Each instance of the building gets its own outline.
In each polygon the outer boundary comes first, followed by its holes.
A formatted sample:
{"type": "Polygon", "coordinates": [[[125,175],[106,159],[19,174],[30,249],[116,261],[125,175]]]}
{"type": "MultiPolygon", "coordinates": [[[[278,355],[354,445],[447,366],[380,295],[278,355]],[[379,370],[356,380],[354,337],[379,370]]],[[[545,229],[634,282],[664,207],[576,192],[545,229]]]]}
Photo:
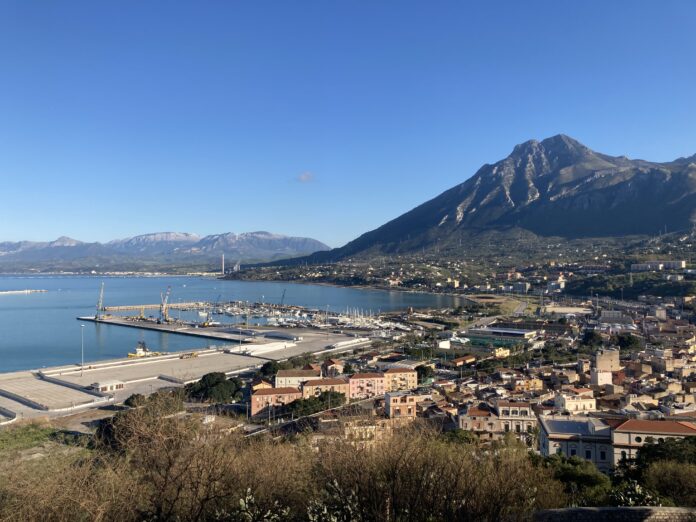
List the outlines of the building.
{"type": "Polygon", "coordinates": [[[467,330],[465,336],[470,340],[472,344],[478,344],[498,346],[512,346],[520,344],[525,344],[532,341],[540,332],[533,330],[525,330],[509,328],[486,327],[484,328],[474,328],[467,330]]]}
{"type": "Polygon", "coordinates": [[[349,385],[347,379],[335,378],[324,378],[322,379],[318,379],[306,381],[302,386],[302,397],[305,398],[317,397],[324,392],[334,392],[344,394],[347,399],[349,395],[349,385]]]}
{"type": "Polygon", "coordinates": [[[385,412],[388,417],[393,418],[415,418],[417,414],[417,404],[432,397],[430,395],[416,394],[403,391],[387,392],[385,395],[385,412]]]}
{"type": "Polygon", "coordinates": [[[104,393],[114,392],[116,391],[123,390],[125,385],[122,381],[114,380],[109,381],[103,381],[91,384],[89,388],[104,393]]]}
{"type": "Polygon", "coordinates": [[[664,420],[647,420],[629,419],[615,428],[612,433],[613,459],[613,466],[618,465],[622,460],[635,458],[640,447],[649,441],[659,442],[669,438],[683,438],[689,436],[696,436],[696,424],[691,422],[664,420]]]}
{"type": "Polygon", "coordinates": [[[501,432],[497,417],[488,404],[483,403],[478,405],[470,405],[463,411],[458,414],[458,425],[460,429],[475,432],[480,439],[498,439],[501,432]]]}
{"type": "Polygon", "coordinates": [[[596,399],[594,399],[592,390],[584,388],[570,388],[565,391],[556,394],[554,400],[554,405],[560,412],[581,413],[587,413],[596,411],[596,399]]]}
{"type": "Polygon", "coordinates": [[[418,387],[418,378],[417,371],[405,368],[389,368],[384,373],[384,387],[386,392],[391,392],[407,390],[411,390],[418,387]]]}
{"type": "Polygon", "coordinates": [[[302,398],[302,393],[298,388],[292,387],[284,387],[280,388],[271,388],[261,389],[255,392],[251,396],[251,415],[253,416],[261,413],[265,413],[273,409],[282,407],[298,399],[302,398]]]}
{"type": "Polygon", "coordinates": [[[598,386],[608,385],[612,384],[612,373],[608,371],[600,371],[594,368],[592,368],[590,372],[590,384],[598,386]]]}
{"type": "Polygon", "coordinates": [[[497,415],[499,425],[503,433],[512,432],[518,435],[519,438],[524,438],[527,433],[531,433],[538,424],[537,418],[531,407],[531,403],[523,402],[504,400],[494,400],[494,411],[497,415]]]}
{"type": "Polygon", "coordinates": [[[346,364],[342,361],[337,359],[328,359],[322,363],[322,369],[325,376],[330,377],[334,377],[343,373],[346,364]]]}
{"type": "Polygon", "coordinates": [[[615,372],[621,370],[620,357],[619,359],[620,353],[618,349],[599,349],[593,357],[594,368],[600,372],[615,372]]]}
{"type": "Polygon", "coordinates": [[[293,369],[291,370],[279,370],[275,377],[275,388],[293,387],[298,388],[306,381],[321,378],[321,371],[316,369],[300,369],[302,370],[293,369]]]}
{"type": "Polygon", "coordinates": [[[349,399],[361,399],[379,396],[382,396],[385,392],[385,382],[384,375],[380,373],[357,373],[349,376],[349,399]]]}
{"type": "Polygon", "coordinates": [[[598,418],[565,416],[541,416],[539,419],[540,433],[539,448],[542,455],[547,456],[558,454],[568,457],[578,456],[594,463],[600,471],[609,472],[613,466],[613,456],[611,427],[598,418]]]}
{"type": "Polygon", "coordinates": [[[268,389],[273,387],[273,384],[269,381],[260,377],[258,377],[251,381],[250,386],[252,393],[259,390],[264,389],[268,389]]]}
{"type": "Polygon", "coordinates": [[[460,429],[473,431],[483,440],[496,440],[501,438],[508,432],[515,433],[519,439],[526,440],[528,434],[532,432],[537,425],[537,418],[529,403],[520,401],[494,400],[491,404],[485,403],[470,406],[458,415],[458,425],[460,429]]]}

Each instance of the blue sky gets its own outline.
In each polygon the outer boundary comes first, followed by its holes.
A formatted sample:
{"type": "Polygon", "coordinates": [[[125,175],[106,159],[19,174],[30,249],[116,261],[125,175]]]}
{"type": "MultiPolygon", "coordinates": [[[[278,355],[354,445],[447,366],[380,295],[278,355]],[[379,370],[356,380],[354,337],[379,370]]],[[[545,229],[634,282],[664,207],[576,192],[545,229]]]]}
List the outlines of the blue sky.
{"type": "Polygon", "coordinates": [[[168,229],[202,234],[262,230],[314,237],[336,247],[470,177],[484,163],[503,159],[518,142],[565,132],[599,152],[662,161],[696,153],[696,2],[682,1],[483,2],[445,1],[135,1],[103,2],[1,0],[0,9],[0,240],[48,240],[63,234],[92,242],[168,229]]]}

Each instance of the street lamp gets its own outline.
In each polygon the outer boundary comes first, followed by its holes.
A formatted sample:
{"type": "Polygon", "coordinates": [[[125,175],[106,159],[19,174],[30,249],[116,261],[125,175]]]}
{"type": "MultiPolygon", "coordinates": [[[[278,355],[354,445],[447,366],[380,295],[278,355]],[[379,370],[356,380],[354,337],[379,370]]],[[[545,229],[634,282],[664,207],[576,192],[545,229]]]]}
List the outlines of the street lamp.
{"type": "Polygon", "coordinates": [[[80,375],[82,378],[84,366],[84,329],[85,325],[81,323],[81,371],[80,375]]]}

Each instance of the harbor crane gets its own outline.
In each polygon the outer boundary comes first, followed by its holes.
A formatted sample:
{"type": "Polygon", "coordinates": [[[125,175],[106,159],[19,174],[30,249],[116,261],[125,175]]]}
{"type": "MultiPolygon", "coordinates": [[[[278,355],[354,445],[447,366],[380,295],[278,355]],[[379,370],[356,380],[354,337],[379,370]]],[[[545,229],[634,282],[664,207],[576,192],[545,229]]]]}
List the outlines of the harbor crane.
{"type": "Polygon", "coordinates": [[[169,300],[171,292],[171,286],[168,286],[165,294],[161,294],[160,316],[159,321],[161,323],[165,323],[169,321],[168,312],[168,308],[169,300]]]}

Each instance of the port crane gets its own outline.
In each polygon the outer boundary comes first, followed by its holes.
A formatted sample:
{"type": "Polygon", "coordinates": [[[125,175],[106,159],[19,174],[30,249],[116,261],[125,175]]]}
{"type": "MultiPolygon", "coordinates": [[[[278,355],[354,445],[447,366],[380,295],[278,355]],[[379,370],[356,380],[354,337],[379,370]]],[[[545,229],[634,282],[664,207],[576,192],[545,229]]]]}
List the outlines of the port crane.
{"type": "Polygon", "coordinates": [[[171,286],[168,286],[166,292],[166,293],[161,294],[161,299],[160,316],[159,323],[165,323],[169,321],[168,312],[168,308],[169,300],[171,292],[171,286]]]}

